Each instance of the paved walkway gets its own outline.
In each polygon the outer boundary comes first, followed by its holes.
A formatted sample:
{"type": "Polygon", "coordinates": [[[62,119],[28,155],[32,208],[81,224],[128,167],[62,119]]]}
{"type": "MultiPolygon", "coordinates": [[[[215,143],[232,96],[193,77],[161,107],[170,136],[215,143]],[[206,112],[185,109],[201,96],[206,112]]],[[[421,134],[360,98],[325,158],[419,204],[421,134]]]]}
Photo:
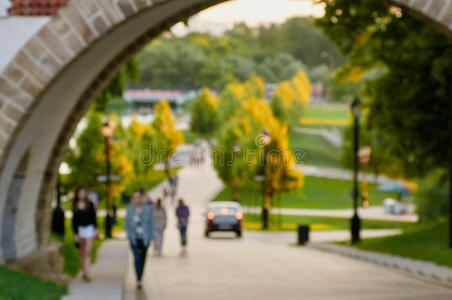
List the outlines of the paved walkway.
{"type": "Polygon", "coordinates": [[[123,296],[123,284],[128,261],[127,260],[128,243],[124,240],[121,241],[115,240],[104,241],[99,249],[97,255],[97,262],[92,266],[91,273],[92,281],[88,283],[84,282],[80,277],[80,275],[69,284],[68,291],[68,295],[61,298],[64,300],[85,300],[89,299],[100,300],[121,300],[123,296]]]}
{"type": "Polygon", "coordinates": [[[326,140],[333,145],[337,147],[341,147],[343,144],[343,136],[341,132],[337,129],[330,130],[322,129],[307,128],[299,127],[295,127],[292,131],[299,133],[313,135],[317,135],[322,137],[326,140]]]}
{"type": "MultiPolygon", "coordinates": [[[[327,178],[333,179],[352,180],[353,178],[353,172],[350,170],[339,168],[322,167],[310,165],[301,165],[299,164],[295,167],[302,170],[304,175],[307,176],[327,178]]],[[[390,179],[383,175],[376,176],[375,174],[367,174],[367,181],[370,183],[382,183],[392,179],[390,179]]],[[[362,175],[360,172],[359,176],[359,180],[362,180],[362,175]]]]}
{"type": "Polygon", "coordinates": [[[181,299],[187,300],[218,299],[386,299],[452,299],[452,290],[423,281],[392,270],[364,262],[304,247],[292,246],[295,239],[294,233],[245,232],[241,240],[227,233],[214,235],[210,240],[203,237],[203,217],[206,204],[223,186],[210,166],[184,168],[179,174],[179,187],[191,209],[191,218],[189,232],[189,254],[186,258],[179,256],[178,236],[172,207],[167,211],[170,217],[165,236],[164,257],[153,257],[150,250],[144,277],[144,289],[140,291],[135,290],[135,280],[130,255],[125,286],[125,299],[160,299],[164,300],[181,299]]]}
{"type": "MultiPolygon", "coordinates": [[[[338,217],[339,218],[351,218],[353,215],[353,209],[301,209],[281,208],[272,209],[272,213],[278,213],[283,215],[306,216],[338,217]]],[[[387,221],[408,222],[417,222],[419,218],[418,216],[412,213],[410,214],[402,215],[390,214],[386,212],[382,206],[372,206],[367,208],[359,208],[358,211],[359,216],[363,219],[367,219],[387,221]]],[[[245,211],[249,213],[261,214],[261,208],[257,207],[245,207],[245,211]]],[[[411,210],[415,210],[413,206],[411,206],[411,210]]]]}
{"type": "Polygon", "coordinates": [[[318,243],[314,243],[309,245],[315,249],[316,249],[358,259],[393,268],[407,272],[414,276],[424,277],[429,280],[433,280],[442,284],[450,286],[452,289],[452,269],[444,266],[439,266],[432,262],[428,262],[387,254],[361,250],[351,247],[334,244],[318,243]]]}

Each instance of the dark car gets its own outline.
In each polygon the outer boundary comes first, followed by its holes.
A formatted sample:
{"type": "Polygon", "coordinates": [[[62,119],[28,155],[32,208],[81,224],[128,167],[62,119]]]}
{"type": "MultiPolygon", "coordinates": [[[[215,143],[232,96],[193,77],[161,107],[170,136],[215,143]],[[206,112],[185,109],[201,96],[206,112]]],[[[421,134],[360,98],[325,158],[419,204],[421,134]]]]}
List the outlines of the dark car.
{"type": "Polygon", "coordinates": [[[211,232],[226,231],[231,232],[235,232],[238,238],[242,236],[242,222],[244,217],[241,206],[236,202],[213,202],[207,207],[206,217],[206,221],[205,236],[208,237],[211,232]]]}

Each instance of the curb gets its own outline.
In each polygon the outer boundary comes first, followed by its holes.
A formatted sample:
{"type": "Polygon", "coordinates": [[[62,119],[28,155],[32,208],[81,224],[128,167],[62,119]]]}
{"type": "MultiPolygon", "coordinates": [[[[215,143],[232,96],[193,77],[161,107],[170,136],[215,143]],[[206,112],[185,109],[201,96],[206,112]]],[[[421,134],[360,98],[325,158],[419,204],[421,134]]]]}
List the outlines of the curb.
{"type": "Polygon", "coordinates": [[[364,261],[386,267],[396,269],[414,276],[419,277],[452,287],[452,268],[438,265],[432,262],[427,262],[394,255],[380,253],[376,252],[361,250],[347,246],[324,243],[309,243],[308,247],[326,252],[332,253],[347,257],[364,261]]]}

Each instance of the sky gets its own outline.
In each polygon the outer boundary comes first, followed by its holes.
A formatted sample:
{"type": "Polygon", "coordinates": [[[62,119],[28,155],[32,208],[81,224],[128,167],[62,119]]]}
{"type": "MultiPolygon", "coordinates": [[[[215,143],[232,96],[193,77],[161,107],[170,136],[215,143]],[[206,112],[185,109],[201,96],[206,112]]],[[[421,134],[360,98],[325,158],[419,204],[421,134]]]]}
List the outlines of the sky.
{"type": "Polygon", "coordinates": [[[248,24],[253,25],[261,23],[282,22],[289,17],[302,15],[306,16],[307,15],[322,16],[324,12],[323,6],[315,5],[311,0],[235,0],[214,6],[200,13],[199,18],[204,20],[213,22],[232,23],[239,21],[246,21],[248,24]]]}
{"type": "MultiPolygon", "coordinates": [[[[195,16],[190,23],[190,30],[204,31],[203,29],[216,33],[220,33],[237,22],[245,22],[252,26],[260,24],[277,23],[281,23],[289,17],[298,16],[312,16],[319,17],[324,14],[324,10],[323,6],[314,4],[312,0],[233,0],[217,5],[207,9],[195,16]]],[[[187,29],[183,29],[184,25],[179,24],[174,27],[173,31],[177,34],[182,34],[187,29]]]]}

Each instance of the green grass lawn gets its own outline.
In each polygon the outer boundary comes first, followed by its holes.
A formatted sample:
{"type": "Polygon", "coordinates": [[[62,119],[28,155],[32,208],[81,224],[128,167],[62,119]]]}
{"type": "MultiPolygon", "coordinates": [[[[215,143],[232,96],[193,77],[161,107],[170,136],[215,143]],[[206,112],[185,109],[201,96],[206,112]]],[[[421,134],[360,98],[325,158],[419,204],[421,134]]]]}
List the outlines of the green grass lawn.
{"type": "Polygon", "coordinates": [[[189,129],[185,130],[182,130],[182,131],[184,138],[184,143],[187,144],[194,144],[195,141],[203,139],[203,136],[200,134],[196,132],[194,132],[189,129]]]}
{"type": "Polygon", "coordinates": [[[337,129],[343,132],[349,125],[338,125],[320,124],[300,124],[296,126],[299,127],[313,129],[318,129],[333,130],[337,129]]]}
{"type": "Polygon", "coordinates": [[[303,150],[304,155],[297,162],[303,164],[337,168],[341,168],[341,162],[340,158],[342,149],[341,148],[331,144],[331,143],[321,136],[302,133],[296,133],[294,132],[290,134],[290,148],[295,151],[303,150]]]}
{"type": "MultiPolygon", "coordinates": [[[[81,268],[80,265],[79,253],[79,249],[75,247],[75,238],[72,229],[71,223],[72,219],[65,219],[65,234],[64,239],[58,236],[54,235],[53,237],[57,240],[63,243],[63,272],[73,277],[77,275],[81,268]]],[[[92,263],[94,263],[96,259],[97,251],[101,244],[103,240],[95,240],[93,245],[93,249],[91,259],[92,263]]],[[[103,221],[98,218],[99,224],[99,231],[103,230],[103,221]]]]}
{"type": "Polygon", "coordinates": [[[45,281],[33,276],[20,271],[13,270],[4,266],[0,266],[0,299],[22,300],[23,299],[46,300],[57,300],[67,293],[67,289],[66,285],[57,284],[49,281],[45,281]]]}
{"type": "Polygon", "coordinates": [[[434,262],[437,264],[452,267],[452,249],[448,248],[448,222],[444,220],[431,224],[419,224],[410,228],[405,228],[403,234],[389,237],[366,239],[361,241],[356,247],[360,249],[365,250],[380,252],[426,261],[434,262]]]}
{"type": "MultiPolygon", "coordinates": [[[[63,244],[63,271],[68,274],[72,276],[76,276],[81,269],[79,258],[79,249],[75,247],[75,240],[71,225],[71,219],[66,219],[65,222],[66,230],[64,239],[63,244]]],[[[91,262],[95,263],[97,256],[97,252],[99,248],[104,240],[100,239],[94,241],[92,254],[91,257],[91,262]]],[[[118,232],[124,231],[124,218],[118,218],[116,223],[113,228],[113,233],[118,232]]],[[[105,234],[105,218],[101,218],[97,217],[98,224],[98,228],[99,234],[105,234]]],[[[54,236],[55,240],[62,241],[60,237],[54,236]]]]}
{"type": "Polygon", "coordinates": [[[313,105],[307,107],[303,114],[303,118],[317,119],[328,120],[343,120],[345,121],[350,119],[350,110],[348,106],[311,106],[313,105]]]}
{"type": "MultiPolygon", "coordinates": [[[[326,209],[338,209],[351,208],[352,204],[352,200],[350,196],[350,191],[352,188],[352,181],[323,178],[306,176],[302,189],[279,195],[281,207],[288,208],[326,209]]],[[[262,192],[257,190],[242,189],[239,200],[243,206],[262,206],[262,192]]],[[[371,205],[375,206],[382,205],[383,200],[389,196],[394,196],[391,194],[383,193],[379,193],[375,191],[377,184],[369,184],[369,200],[371,205]]],[[[229,201],[233,199],[232,195],[232,191],[229,187],[225,187],[216,197],[213,201],[229,201]]],[[[279,207],[279,203],[275,202],[272,206],[279,207]]]]}
{"type": "MultiPolygon", "coordinates": [[[[350,227],[350,218],[323,217],[313,216],[272,215],[270,217],[270,230],[286,230],[291,231],[296,230],[298,225],[310,225],[311,230],[348,230],[350,227]]],[[[362,229],[406,229],[413,228],[416,224],[411,223],[373,220],[362,220],[362,229]]],[[[261,229],[261,215],[251,214],[245,214],[244,222],[244,226],[246,229],[257,230],[261,229]]]]}

